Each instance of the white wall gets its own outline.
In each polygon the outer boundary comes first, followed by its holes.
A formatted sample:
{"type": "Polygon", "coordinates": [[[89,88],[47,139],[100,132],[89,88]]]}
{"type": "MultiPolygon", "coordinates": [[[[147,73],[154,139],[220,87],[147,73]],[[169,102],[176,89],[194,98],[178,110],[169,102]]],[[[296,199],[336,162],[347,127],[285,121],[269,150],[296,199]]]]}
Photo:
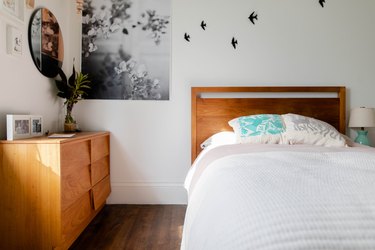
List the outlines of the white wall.
{"type": "Polygon", "coordinates": [[[234,1],[220,0],[194,0],[184,1],[174,0],[172,4],[173,15],[172,22],[172,64],[171,100],[166,102],[142,101],[122,101],[90,100],[84,101],[77,106],[76,113],[82,128],[107,130],[112,132],[111,169],[112,193],[109,199],[109,203],[178,203],[185,202],[186,196],[182,184],[190,163],[190,87],[201,85],[341,85],[348,86],[348,107],[367,106],[375,107],[374,95],[375,91],[375,35],[373,27],[375,20],[375,1],[367,0],[328,0],[325,8],[321,8],[316,0],[238,0],[234,1]],[[259,20],[254,27],[247,18],[254,9],[259,15],[259,20]],[[238,49],[234,50],[229,43],[234,35],[238,40],[238,49]],[[187,43],[183,38],[185,31],[191,35],[191,42],[187,43]],[[200,27],[201,20],[207,21],[207,30],[203,31],[200,27]]]}
{"type": "MultiPolygon", "coordinates": [[[[170,101],[130,101],[86,100],[76,105],[74,112],[83,130],[107,130],[111,132],[111,172],[112,192],[108,203],[186,203],[186,195],[182,184],[190,163],[190,87],[201,85],[343,85],[348,86],[348,108],[362,106],[375,107],[373,96],[375,91],[375,33],[373,27],[375,20],[375,0],[328,0],[324,9],[320,7],[317,0],[192,0],[186,1],[172,0],[172,43],[170,101]],[[247,17],[254,9],[259,15],[259,21],[255,26],[249,23],[247,17]],[[229,42],[234,35],[238,40],[238,49],[234,51],[229,42]],[[185,31],[191,35],[191,42],[187,43],[183,38],[185,31]],[[203,31],[199,25],[202,20],[207,21],[207,30],[203,31]]],[[[1,51],[0,132],[5,135],[4,114],[10,112],[40,113],[45,116],[46,127],[57,128],[57,113],[61,109],[50,82],[36,71],[28,54],[21,60],[10,58],[1,51]],[[20,69],[23,74],[16,74],[20,69]]],[[[44,0],[37,3],[43,3],[55,13],[63,29],[64,39],[68,36],[65,65],[69,63],[72,57],[79,55],[80,45],[79,41],[80,24],[76,17],[63,16],[67,13],[73,13],[67,1],[55,0],[44,0]]],[[[375,133],[371,131],[371,138],[375,143],[375,133]]]]}

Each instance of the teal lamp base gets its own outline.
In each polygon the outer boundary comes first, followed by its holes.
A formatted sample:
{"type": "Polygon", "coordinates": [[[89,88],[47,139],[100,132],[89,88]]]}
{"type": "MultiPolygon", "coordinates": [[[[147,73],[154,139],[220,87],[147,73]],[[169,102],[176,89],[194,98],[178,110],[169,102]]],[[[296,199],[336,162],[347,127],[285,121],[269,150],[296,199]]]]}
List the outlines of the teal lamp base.
{"type": "Polygon", "coordinates": [[[362,130],[358,130],[357,132],[358,134],[356,140],[355,138],[355,142],[361,144],[369,146],[370,144],[368,137],[367,138],[368,131],[362,130]]]}

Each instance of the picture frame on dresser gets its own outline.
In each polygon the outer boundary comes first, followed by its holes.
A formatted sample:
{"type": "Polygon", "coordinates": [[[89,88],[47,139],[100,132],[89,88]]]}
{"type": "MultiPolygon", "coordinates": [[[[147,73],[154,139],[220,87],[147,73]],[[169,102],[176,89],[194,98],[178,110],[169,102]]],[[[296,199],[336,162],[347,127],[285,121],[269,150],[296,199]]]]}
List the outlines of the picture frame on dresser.
{"type": "Polygon", "coordinates": [[[43,120],[42,116],[38,116],[32,115],[34,116],[30,116],[31,131],[30,132],[32,137],[37,136],[42,136],[43,134],[43,120]]]}
{"type": "Polygon", "coordinates": [[[7,140],[13,140],[18,139],[29,138],[31,135],[31,131],[30,116],[28,115],[18,115],[8,114],[7,116],[6,114],[7,134],[7,140]]]}
{"type": "Polygon", "coordinates": [[[10,140],[24,139],[32,137],[41,136],[43,135],[43,120],[42,116],[38,115],[23,115],[7,114],[6,116],[7,138],[8,142],[10,140]]]}

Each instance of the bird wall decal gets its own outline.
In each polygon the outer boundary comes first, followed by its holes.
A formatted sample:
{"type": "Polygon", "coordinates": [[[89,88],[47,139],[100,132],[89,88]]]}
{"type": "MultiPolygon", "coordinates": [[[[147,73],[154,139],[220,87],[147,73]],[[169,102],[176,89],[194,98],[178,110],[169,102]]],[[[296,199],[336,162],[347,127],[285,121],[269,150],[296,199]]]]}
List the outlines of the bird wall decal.
{"type": "MultiPolygon", "coordinates": [[[[254,10],[248,17],[248,18],[254,26],[255,24],[255,22],[258,21],[258,15],[254,10]]],[[[238,45],[238,41],[234,36],[231,41],[231,45],[232,45],[234,49],[237,49],[238,45]]],[[[207,26],[207,23],[203,20],[202,20],[200,25],[203,30],[206,30],[207,26]]],[[[188,42],[190,42],[190,38],[191,39],[189,34],[185,33],[184,35],[184,39],[188,42]]],[[[322,8],[324,8],[326,3],[326,0],[319,0],[319,4],[320,4],[322,8]]],[[[123,33],[127,34],[127,30],[123,33]]],[[[133,27],[134,28],[135,28],[134,24],[133,27]]]]}
{"type": "Polygon", "coordinates": [[[206,30],[206,27],[207,25],[204,20],[201,22],[201,28],[204,30],[206,30]]]}
{"type": "Polygon", "coordinates": [[[184,35],[184,39],[189,42],[190,42],[190,34],[189,36],[186,32],[184,35]]]}
{"type": "Polygon", "coordinates": [[[231,43],[234,48],[235,50],[238,44],[238,41],[233,37],[231,43]]]}
{"type": "Polygon", "coordinates": [[[255,25],[255,21],[253,20],[258,20],[258,15],[254,13],[256,12],[252,12],[250,16],[248,17],[251,22],[255,25]]]}

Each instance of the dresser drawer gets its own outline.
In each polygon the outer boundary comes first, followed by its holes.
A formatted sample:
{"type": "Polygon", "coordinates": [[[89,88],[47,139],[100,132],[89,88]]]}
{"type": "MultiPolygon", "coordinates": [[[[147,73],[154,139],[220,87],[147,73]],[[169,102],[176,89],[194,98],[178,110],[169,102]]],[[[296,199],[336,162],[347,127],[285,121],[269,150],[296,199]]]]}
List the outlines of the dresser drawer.
{"type": "Polygon", "coordinates": [[[92,155],[91,156],[91,162],[95,162],[105,156],[109,155],[109,137],[107,134],[106,136],[102,136],[94,138],[91,141],[91,151],[92,155]]]}
{"type": "Polygon", "coordinates": [[[87,192],[82,197],[77,200],[66,210],[62,212],[62,238],[64,245],[68,242],[72,242],[81,232],[83,228],[87,225],[92,213],[90,194],[91,193],[87,192]]]}
{"type": "Polygon", "coordinates": [[[109,175],[109,156],[106,156],[95,162],[91,164],[91,177],[93,187],[95,185],[101,180],[108,175],[109,175]]]}
{"type": "Polygon", "coordinates": [[[95,210],[96,210],[102,206],[105,202],[111,191],[110,182],[110,177],[108,176],[105,178],[92,188],[92,192],[93,204],[95,210]]]}
{"type": "Polygon", "coordinates": [[[61,202],[62,212],[66,209],[75,201],[85,193],[86,193],[91,189],[90,170],[90,165],[84,166],[78,166],[73,170],[75,171],[67,172],[61,177],[61,202]]]}
{"type": "Polygon", "coordinates": [[[68,143],[61,145],[61,157],[60,155],[61,163],[61,169],[62,173],[60,174],[64,175],[69,174],[76,171],[77,166],[83,166],[88,165],[91,163],[90,152],[90,143],[89,139],[84,141],[69,143],[68,143]]]}

